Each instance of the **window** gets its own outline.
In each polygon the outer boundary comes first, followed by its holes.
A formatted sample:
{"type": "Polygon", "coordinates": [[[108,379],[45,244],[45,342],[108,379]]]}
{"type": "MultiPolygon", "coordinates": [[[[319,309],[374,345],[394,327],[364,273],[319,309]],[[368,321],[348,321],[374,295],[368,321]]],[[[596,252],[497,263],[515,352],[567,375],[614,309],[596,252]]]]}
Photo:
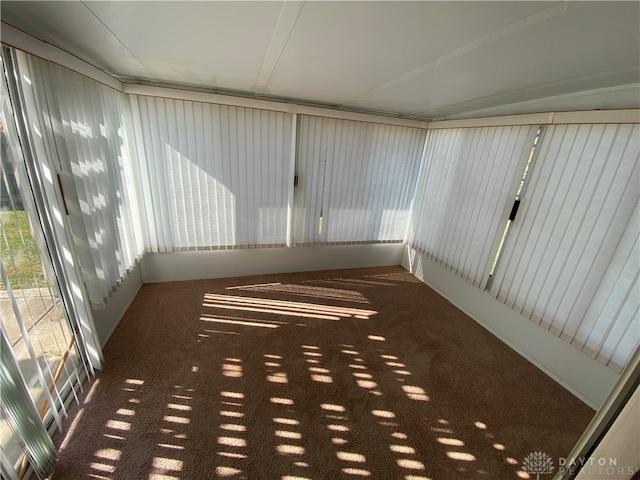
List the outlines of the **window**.
{"type": "Polygon", "coordinates": [[[290,170],[291,130],[290,117],[284,113],[195,102],[132,95],[131,101],[136,125],[136,138],[139,144],[148,240],[147,251],[154,252],[284,246],[286,242],[290,170]]]}
{"type": "Polygon", "coordinates": [[[17,51],[14,66],[19,83],[20,99],[37,161],[45,177],[58,184],[56,188],[62,188],[73,242],[82,270],[82,274],[92,305],[96,308],[103,307],[106,299],[133,267],[143,252],[143,248],[130,159],[124,125],[121,93],[62,67],[17,51]]]}
{"type": "Polygon", "coordinates": [[[413,207],[409,240],[411,246],[480,288],[484,288],[489,276],[492,258],[500,241],[500,226],[510,213],[512,195],[516,190],[535,137],[537,128],[530,126],[513,126],[432,130],[428,132],[426,150],[413,207]]]}
{"type": "Polygon", "coordinates": [[[298,149],[296,170],[297,184],[295,191],[294,242],[300,245],[351,243],[369,243],[402,242],[406,232],[414,186],[424,142],[424,131],[420,129],[317,117],[302,115],[300,119],[298,134],[298,149]]]}
{"type": "Polygon", "coordinates": [[[640,341],[640,329],[638,325],[640,253],[638,249],[638,161],[640,154],[640,125],[556,125],[547,128],[530,182],[527,201],[523,202],[496,270],[491,291],[497,298],[527,317],[618,371],[625,365],[640,341]]]}
{"type": "Polygon", "coordinates": [[[55,235],[64,232],[64,225],[51,223],[63,218],[55,215],[56,202],[48,194],[52,192],[41,181],[40,172],[31,156],[31,146],[25,134],[24,124],[14,122],[13,102],[16,98],[17,85],[12,82],[11,53],[5,49],[2,56],[3,76],[0,91],[1,110],[0,115],[0,132],[2,151],[0,175],[1,206],[0,213],[0,289],[5,299],[1,303],[0,328],[0,389],[3,395],[0,410],[0,457],[2,476],[13,479],[29,475],[30,469],[43,479],[52,473],[56,452],[48,431],[62,426],[62,417],[69,400],[78,400],[84,378],[100,366],[101,353],[92,331],[90,317],[81,297],[78,277],[73,265],[74,257],[64,239],[55,235]],[[64,260],[56,254],[61,251],[70,252],[64,260]],[[13,92],[11,101],[7,92],[13,92]]]}

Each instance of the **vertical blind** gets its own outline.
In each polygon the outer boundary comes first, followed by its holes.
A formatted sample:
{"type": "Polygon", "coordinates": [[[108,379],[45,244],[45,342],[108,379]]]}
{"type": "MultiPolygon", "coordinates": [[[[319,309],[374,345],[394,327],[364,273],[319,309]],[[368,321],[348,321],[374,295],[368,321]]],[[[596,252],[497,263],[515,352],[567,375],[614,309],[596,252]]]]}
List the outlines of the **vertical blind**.
{"type": "Polygon", "coordinates": [[[153,252],[279,246],[286,245],[288,194],[288,183],[290,179],[291,121],[289,115],[280,112],[143,96],[131,96],[136,136],[141,156],[146,159],[141,165],[148,239],[147,250],[153,252]]]}
{"type": "Polygon", "coordinates": [[[590,355],[597,358],[619,372],[630,360],[636,347],[640,344],[640,286],[639,280],[640,272],[640,210],[637,205],[612,260],[591,302],[583,320],[566,326],[563,333],[572,343],[590,355]]]}
{"type": "MultiPolygon", "coordinates": [[[[82,295],[78,298],[79,283],[72,246],[55,235],[62,230],[62,216],[54,213],[58,205],[50,189],[51,172],[48,168],[50,157],[34,154],[43,152],[40,144],[37,149],[25,122],[14,53],[9,48],[3,48],[1,57],[3,77],[0,83],[2,152],[0,174],[2,209],[0,213],[0,239],[2,254],[0,260],[0,288],[7,304],[0,319],[0,428],[2,432],[0,450],[0,476],[8,478],[27,478],[31,467],[41,479],[50,477],[55,464],[56,450],[48,434],[54,425],[61,429],[68,402],[74,399],[79,404],[83,380],[100,366],[102,357],[82,295]],[[43,179],[42,172],[48,173],[49,179],[43,179]]],[[[38,124],[32,123],[33,133],[42,143],[44,139],[38,124]]],[[[34,81],[22,70],[22,81],[34,81]]]]}
{"type": "Polygon", "coordinates": [[[497,298],[556,334],[606,363],[616,370],[620,370],[640,342],[638,278],[640,266],[638,246],[638,162],[640,154],[640,125],[566,125],[548,127],[529,186],[528,198],[521,207],[497,269],[491,291],[497,298]]]}
{"type": "Polygon", "coordinates": [[[47,157],[37,159],[46,176],[60,175],[71,230],[90,299],[94,307],[103,307],[105,299],[141,257],[143,248],[133,184],[132,171],[123,121],[123,95],[97,82],[64,68],[21,52],[17,52],[16,59],[24,102],[24,113],[31,128],[46,146],[47,157]]]}
{"type": "MultiPolygon", "coordinates": [[[[123,108],[124,95],[87,78],[50,63],[19,52],[16,56],[27,121],[50,155],[38,159],[46,176],[60,175],[75,244],[91,301],[98,307],[144,252],[285,246],[291,226],[295,245],[409,241],[410,245],[480,288],[486,288],[492,262],[538,127],[516,126],[434,130],[427,133],[422,129],[299,115],[296,139],[292,139],[292,115],[278,112],[138,95],[129,95],[138,159],[134,172],[128,149],[123,108]],[[288,220],[290,185],[295,179],[291,225],[288,220]],[[296,144],[296,159],[291,159],[291,140],[296,144]],[[134,185],[139,173],[140,190],[134,185]],[[141,206],[135,200],[141,191],[141,206]]],[[[498,299],[617,370],[624,364],[638,344],[638,227],[633,214],[638,205],[638,125],[557,125],[547,128],[525,198],[504,247],[489,290],[498,299]]]]}
{"type": "MultiPolygon", "coordinates": [[[[14,441],[22,445],[38,478],[43,479],[47,478],[53,473],[57,456],[55,447],[44,426],[18,367],[18,361],[15,357],[4,328],[0,322],[0,387],[2,391],[2,400],[0,404],[0,413],[3,421],[5,418],[7,423],[16,438],[14,441]]],[[[13,465],[2,458],[2,477],[18,478],[18,473],[13,465]]],[[[6,455],[4,451],[6,445],[1,445],[3,458],[6,455]]],[[[3,432],[3,440],[8,436],[3,432]]],[[[11,447],[10,443],[7,447],[11,447]]]]}
{"type": "Polygon", "coordinates": [[[294,224],[294,243],[300,245],[331,243],[342,243],[403,241],[406,231],[412,196],[424,142],[425,132],[421,129],[317,117],[302,115],[300,119],[298,131],[294,224]]]}
{"type": "Polygon", "coordinates": [[[444,129],[428,131],[426,149],[413,206],[408,242],[412,247],[481,288],[485,287],[493,258],[527,160],[532,148],[537,128],[532,126],[512,126],[459,129],[444,129]]]}

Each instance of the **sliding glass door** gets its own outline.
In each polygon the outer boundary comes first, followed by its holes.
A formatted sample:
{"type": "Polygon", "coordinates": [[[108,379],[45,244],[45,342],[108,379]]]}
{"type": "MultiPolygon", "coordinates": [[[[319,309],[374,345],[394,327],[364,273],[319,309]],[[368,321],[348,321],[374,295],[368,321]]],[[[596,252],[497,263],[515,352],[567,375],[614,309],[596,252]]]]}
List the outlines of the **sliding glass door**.
{"type": "Polygon", "coordinates": [[[0,329],[1,341],[0,384],[2,391],[0,402],[0,456],[2,478],[23,478],[31,468],[41,479],[50,474],[55,460],[55,450],[48,433],[61,427],[68,403],[80,395],[83,381],[92,369],[76,307],[72,307],[70,285],[78,280],[66,277],[62,259],[57,257],[56,238],[49,221],[51,204],[44,203],[38,178],[33,175],[35,160],[28,164],[27,144],[19,129],[9,96],[8,69],[3,54],[3,79],[0,90],[2,109],[0,113],[1,162],[0,175],[0,329]]]}

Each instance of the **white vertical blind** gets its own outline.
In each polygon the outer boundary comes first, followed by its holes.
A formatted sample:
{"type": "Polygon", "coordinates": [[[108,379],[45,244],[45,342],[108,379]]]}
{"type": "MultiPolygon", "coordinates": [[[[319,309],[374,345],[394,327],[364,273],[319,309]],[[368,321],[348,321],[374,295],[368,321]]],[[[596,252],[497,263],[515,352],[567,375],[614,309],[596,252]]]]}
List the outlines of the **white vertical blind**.
{"type": "Polygon", "coordinates": [[[424,130],[413,128],[308,116],[302,115],[300,119],[298,133],[297,186],[295,191],[294,242],[299,245],[306,244],[403,241],[406,230],[411,200],[425,136],[424,130]]]}
{"type": "MultiPolygon", "coordinates": [[[[2,402],[0,402],[0,421],[4,428],[8,424],[16,438],[15,442],[20,444],[28,456],[36,474],[39,479],[49,478],[54,470],[57,456],[55,447],[48,434],[33,402],[18,365],[18,361],[15,357],[4,328],[0,322],[0,385],[2,392],[2,402]]],[[[6,471],[10,472],[9,477],[18,478],[17,469],[3,458],[2,463],[2,479],[6,471]]],[[[8,436],[3,430],[2,435],[4,441],[8,436]]],[[[1,451],[4,457],[4,444],[1,451]]],[[[0,261],[0,267],[4,270],[0,261]]]]}
{"type": "Polygon", "coordinates": [[[145,160],[141,166],[149,242],[147,248],[150,252],[277,246],[286,245],[288,199],[288,184],[290,176],[291,124],[288,114],[263,110],[142,96],[131,96],[136,136],[145,160]]]}
{"type": "Polygon", "coordinates": [[[16,55],[24,101],[24,112],[31,129],[47,144],[49,155],[45,158],[37,158],[47,177],[60,175],[73,238],[90,299],[95,308],[103,306],[105,299],[141,257],[143,248],[133,184],[131,163],[127,151],[127,141],[123,124],[123,94],[67,69],[17,51],[16,55]]]}
{"type": "Polygon", "coordinates": [[[640,125],[565,125],[549,127],[545,133],[538,159],[532,175],[527,198],[523,202],[497,269],[491,291],[497,298],[556,334],[618,370],[622,367],[640,342],[640,318],[638,314],[638,277],[640,266],[638,254],[638,219],[640,136],[640,125]]]}
{"type": "Polygon", "coordinates": [[[318,241],[319,224],[323,207],[323,189],[325,181],[327,138],[328,134],[326,124],[329,120],[316,117],[299,116],[296,168],[297,182],[294,193],[294,227],[293,238],[294,244],[312,244],[318,241]]]}
{"type": "MultiPolygon", "coordinates": [[[[8,306],[0,317],[0,384],[1,400],[0,404],[1,454],[10,456],[1,458],[1,477],[21,478],[28,474],[29,464],[40,478],[48,478],[55,465],[55,448],[49,437],[53,420],[62,429],[63,416],[67,415],[66,404],[73,398],[79,404],[83,380],[101,365],[102,355],[90,314],[86,309],[87,301],[81,290],[73,249],[63,228],[64,220],[57,198],[58,191],[51,195],[52,178],[49,160],[55,157],[45,154],[46,135],[37,123],[25,124],[23,95],[18,80],[21,76],[15,69],[15,52],[3,48],[1,57],[3,74],[0,84],[2,152],[0,174],[0,187],[3,211],[0,217],[0,228],[3,246],[0,261],[0,286],[8,306]]],[[[34,81],[22,72],[23,80],[34,81]]],[[[33,102],[34,92],[27,92],[33,102]]]]}
{"type": "Polygon", "coordinates": [[[640,209],[637,205],[612,260],[582,321],[566,325],[562,333],[575,345],[590,355],[596,357],[616,371],[620,371],[629,361],[640,342],[640,267],[640,209]]]}
{"type": "Polygon", "coordinates": [[[516,191],[535,138],[537,126],[510,126],[461,129],[447,129],[428,131],[425,156],[414,200],[408,241],[411,246],[480,288],[484,288],[488,279],[491,263],[496,252],[500,237],[512,206],[516,191]]]}

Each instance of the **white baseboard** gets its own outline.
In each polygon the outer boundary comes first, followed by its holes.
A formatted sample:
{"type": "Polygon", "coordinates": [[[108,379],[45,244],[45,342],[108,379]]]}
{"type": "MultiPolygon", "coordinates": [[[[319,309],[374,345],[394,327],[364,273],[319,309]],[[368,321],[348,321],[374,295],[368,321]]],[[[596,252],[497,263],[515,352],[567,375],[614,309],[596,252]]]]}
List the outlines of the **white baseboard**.
{"type": "Polygon", "coordinates": [[[402,266],[456,306],[505,343],[539,368],[592,408],[597,409],[601,406],[617,380],[620,376],[602,364],[497,300],[487,292],[481,290],[427,257],[404,245],[403,251],[402,266]]]}
{"type": "Polygon", "coordinates": [[[403,244],[363,244],[357,245],[319,246],[284,248],[274,248],[158,253],[147,253],[142,260],[142,278],[145,283],[231,277],[268,274],[384,266],[399,265],[402,257],[403,244]]]}

